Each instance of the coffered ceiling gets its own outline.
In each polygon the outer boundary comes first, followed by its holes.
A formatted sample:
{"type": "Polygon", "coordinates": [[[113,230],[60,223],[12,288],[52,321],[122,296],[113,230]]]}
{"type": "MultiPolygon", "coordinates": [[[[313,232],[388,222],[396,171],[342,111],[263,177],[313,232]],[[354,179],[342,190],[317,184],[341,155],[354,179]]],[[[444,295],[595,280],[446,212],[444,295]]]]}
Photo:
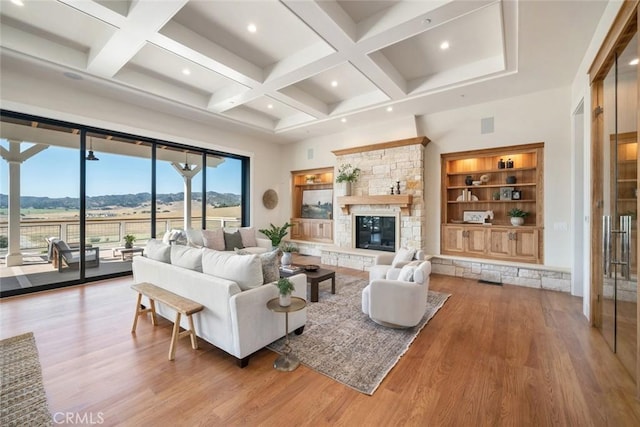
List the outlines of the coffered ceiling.
{"type": "Polygon", "coordinates": [[[273,135],[300,137],[305,130],[344,126],[345,121],[379,120],[393,113],[418,115],[471,102],[482,102],[496,96],[496,87],[502,87],[501,97],[570,84],[607,1],[510,1],[492,0],[454,1],[418,0],[404,1],[282,0],[236,1],[200,0],[57,0],[2,0],[0,13],[2,60],[30,60],[68,78],[88,81],[94,86],[117,87],[115,96],[134,103],[137,97],[154,98],[161,104],[177,110],[197,111],[200,116],[273,135]],[[532,79],[537,67],[544,67],[547,71],[532,79]],[[443,94],[449,94],[452,99],[443,103],[443,94]],[[467,92],[474,95],[462,100],[467,92]]]}

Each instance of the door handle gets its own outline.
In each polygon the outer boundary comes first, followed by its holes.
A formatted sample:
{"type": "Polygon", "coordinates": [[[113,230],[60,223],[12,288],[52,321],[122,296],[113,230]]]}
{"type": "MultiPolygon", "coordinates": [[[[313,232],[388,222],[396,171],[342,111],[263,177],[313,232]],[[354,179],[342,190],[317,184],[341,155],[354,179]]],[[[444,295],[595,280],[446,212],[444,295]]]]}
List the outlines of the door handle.
{"type": "Polygon", "coordinates": [[[621,278],[628,280],[630,279],[630,256],[631,216],[621,216],[619,230],[611,229],[611,216],[603,216],[603,272],[605,276],[612,277],[612,266],[617,265],[621,266],[620,273],[621,278]]]}

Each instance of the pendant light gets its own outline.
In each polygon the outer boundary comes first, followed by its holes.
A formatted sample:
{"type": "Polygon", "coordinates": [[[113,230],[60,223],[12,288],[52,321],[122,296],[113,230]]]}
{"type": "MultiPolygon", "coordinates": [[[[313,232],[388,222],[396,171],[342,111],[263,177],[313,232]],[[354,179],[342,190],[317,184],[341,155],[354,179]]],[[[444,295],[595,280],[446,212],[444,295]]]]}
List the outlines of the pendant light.
{"type": "Polygon", "coordinates": [[[92,138],[90,138],[90,147],[88,155],[86,156],[86,160],[91,161],[98,161],[99,159],[94,154],[92,143],[92,138]]]}
{"type": "Polygon", "coordinates": [[[188,153],[189,152],[185,151],[185,163],[182,169],[183,171],[187,172],[191,171],[191,167],[188,163],[188,153]]]}

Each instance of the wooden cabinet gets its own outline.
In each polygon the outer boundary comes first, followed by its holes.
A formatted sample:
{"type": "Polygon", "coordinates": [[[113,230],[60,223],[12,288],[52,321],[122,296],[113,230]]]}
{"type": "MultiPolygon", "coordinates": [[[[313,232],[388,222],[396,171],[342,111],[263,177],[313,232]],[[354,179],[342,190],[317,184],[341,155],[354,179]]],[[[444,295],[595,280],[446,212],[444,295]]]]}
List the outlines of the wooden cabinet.
{"type": "Polygon", "coordinates": [[[292,226],[290,233],[291,238],[298,240],[304,240],[329,243],[333,242],[333,167],[295,171],[291,172],[292,176],[292,212],[290,222],[292,226]]]}
{"type": "Polygon", "coordinates": [[[446,254],[507,260],[514,260],[530,262],[537,262],[539,252],[538,247],[539,233],[538,229],[529,227],[472,226],[462,225],[442,225],[442,252],[446,254]]]}
{"type": "Polygon", "coordinates": [[[446,254],[537,263],[543,262],[542,231],[544,227],[543,214],[543,143],[464,152],[442,154],[442,214],[441,253],[446,254]],[[511,226],[508,213],[513,207],[528,212],[524,226],[511,226]]]}
{"type": "Polygon", "coordinates": [[[448,225],[442,227],[443,241],[443,248],[449,253],[467,254],[472,253],[480,255],[485,254],[485,229],[481,226],[477,227],[455,226],[448,225]]]}

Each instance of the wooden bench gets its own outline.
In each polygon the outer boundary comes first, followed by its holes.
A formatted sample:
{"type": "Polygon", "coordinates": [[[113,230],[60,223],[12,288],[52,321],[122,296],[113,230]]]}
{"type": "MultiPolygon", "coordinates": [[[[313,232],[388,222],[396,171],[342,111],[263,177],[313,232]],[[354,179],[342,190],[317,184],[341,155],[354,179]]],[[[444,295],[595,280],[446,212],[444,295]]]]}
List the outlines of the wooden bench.
{"type": "Polygon", "coordinates": [[[198,348],[197,339],[193,323],[192,314],[196,313],[203,310],[203,306],[191,300],[166,290],[150,283],[144,282],[142,283],[134,284],[130,287],[138,293],[135,316],[131,332],[135,334],[137,325],[138,317],[148,312],[151,312],[153,326],[157,325],[155,305],[156,301],[164,304],[176,311],[176,318],[174,324],[168,358],[171,361],[175,359],[176,344],[178,339],[185,336],[190,336],[193,350],[198,348]],[[187,315],[190,329],[179,333],[180,327],[181,315],[187,315]],[[149,298],[150,308],[144,308],[141,304],[143,295],[149,298]]]}

